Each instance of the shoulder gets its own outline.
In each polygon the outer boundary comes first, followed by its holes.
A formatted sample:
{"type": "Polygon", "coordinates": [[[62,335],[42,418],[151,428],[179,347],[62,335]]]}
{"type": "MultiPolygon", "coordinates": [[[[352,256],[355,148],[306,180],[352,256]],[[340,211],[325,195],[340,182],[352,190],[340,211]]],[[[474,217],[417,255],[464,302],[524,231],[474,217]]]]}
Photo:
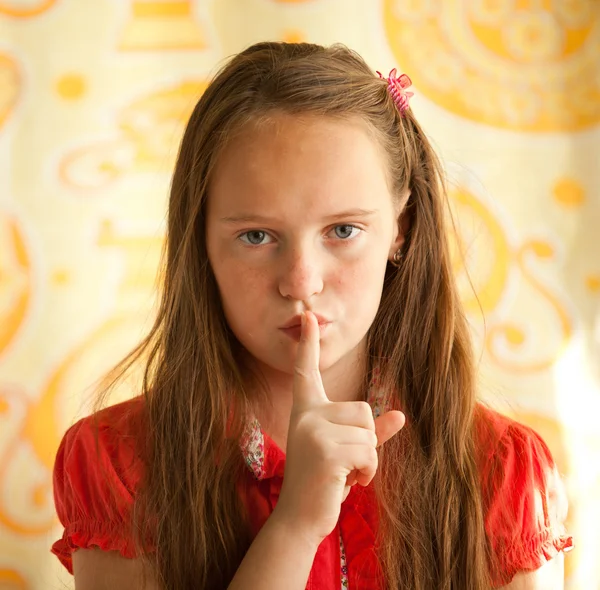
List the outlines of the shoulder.
{"type": "Polygon", "coordinates": [[[143,396],[137,396],[133,398],[107,407],[80,419],[67,430],[66,435],[97,428],[102,431],[109,429],[114,432],[125,436],[137,434],[137,430],[143,426],[143,422],[145,418],[145,401],[143,396]]]}
{"type": "Polygon", "coordinates": [[[549,486],[559,476],[552,453],[543,438],[532,428],[492,409],[482,404],[477,404],[475,416],[475,432],[479,467],[485,492],[493,494],[500,483],[507,483],[518,488],[524,486],[549,486]]]}
{"type": "Polygon", "coordinates": [[[53,544],[52,551],[72,574],[72,552],[78,548],[99,547],[105,550],[115,550],[125,557],[134,557],[134,549],[131,532],[131,515],[139,483],[143,475],[143,462],[140,450],[147,429],[145,425],[145,404],[142,396],[114,405],[79,420],[68,429],[62,439],[56,455],[53,472],[53,489],[56,512],[64,528],[63,536],[53,544]]]}
{"type": "Polygon", "coordinates": [[[532,428],[480,402],[476,406],[474,420],[476,439],[479,445],[478,450],[482,461],[495,456],[505,445],[513,443],[521,443],[539,446],[539,450],[549,462],[554,463],[552,455],[543,438],[532,428]]]}
{"type": "Polygon", "coordinates": [[[110,464],[124,473],[132,475],[130,469],[140,460],[141,437],[144,432],[145,412],[144,399],[140,396],[103,409],[79,420],[68,429],[63,437],[57,453],[55,464],[55,476],[59,470],[80,467],[88,471],[97,467],[106,467],[110,464]]]}
{"type": "Polygon", "coordinates": [[[560,551],[572,548],[572,538],[567,535],[564,524],[569,508],[565,488],[550,450],[541,436],[533,429],[479,403],[476,409],[475,420],[475,434],[481,483],[485,530],[496,563],[493,568],[494,578],[498,583],[508,583],[517,572],[537,570],[560,551]]]}

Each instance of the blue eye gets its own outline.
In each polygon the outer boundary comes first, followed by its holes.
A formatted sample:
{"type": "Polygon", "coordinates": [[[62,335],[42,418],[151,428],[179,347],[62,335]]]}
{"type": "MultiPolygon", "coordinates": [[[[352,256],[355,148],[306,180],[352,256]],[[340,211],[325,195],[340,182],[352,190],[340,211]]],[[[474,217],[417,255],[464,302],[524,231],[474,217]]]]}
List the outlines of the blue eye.
{"type": "MultiPolygon", "coordinates": [[[[266,237],[270,237],[267,232],[260,230],[250,230],[239,235],[238,238],[244,243],[250,246],[261,246],[270,243],[264,241],[266,237]]],[[[334,227],[337,238],[343,241],[348,241],[356,237],[362,230],[357,226],[350,224],[341,224],[334,227]]]]}
{"type": "Polygon", "coordinates": [[[359,230],[361,229],[353,225],[347,224],[343,224],[345,225],[339,225],[335,227],[336,233],[337,236],[344,240],[347,240],[350,236],[351,238],[352,230],[354,230],[361,231],[359,230]],[[346,231],[341,232],[345,234],[347,235],[341,235],[336,231],[340,228],[341,228],[346,231]]]}
{"type": "Polygon", "coordinates": [[[240,235],[239,238],[242,239],[242,237],[247,236],[249,241],[242,240],[245,243],[255,246],[261,245],[262,240],[268,235],[266,232],[258,230],[252,230],[240,235]]]}

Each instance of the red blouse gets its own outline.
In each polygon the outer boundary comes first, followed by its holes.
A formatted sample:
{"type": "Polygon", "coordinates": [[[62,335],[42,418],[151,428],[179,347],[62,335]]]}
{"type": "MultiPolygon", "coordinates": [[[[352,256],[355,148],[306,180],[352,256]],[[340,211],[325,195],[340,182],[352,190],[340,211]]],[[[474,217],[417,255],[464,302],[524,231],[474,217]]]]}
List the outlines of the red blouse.
{"type": "MultiPolygon", "coordinates": [[[[533,430],[479,404],[477,416],[481,474],[486,532],[499,561],[499,571],[493,572],[494,588],[507,584],[518,571],[536,570],[560,551],[572,549],[572,537],[566,534],[563,524],[567,511],[566,493],[548,447],[533,430]]],[[[77,549],[95,546],[107,551],[115,550],[128,559],[136,556],[129,531],[131,511],[143,468],[135,447],[136,438],[142,427],[143,398],[138,397],[102,410],[99,414],[99,447],[97,453],[92,421],[89,416],[79,421],[67,431],[58,450],[54,470],[54,495],[57,512],[64,529],[62,537],[54,543],[51,550],[72,574],[72,552],[77,549]]],[[[337,526],[319,546],[307,584],[309,590],[333,590],[344,589],[379,590],[383,587],[380,567],[374,547],[377,524],[373,483],[366,487],[353,486],[342,506],[337,526]]],[[[247,427],[240,446],[248,466],[247,478],[239,483],[239,492],[250,517],[255,537],[275,507],[281,488],[286,456],[254,419],[247,427]]],[[[369,395],[375,417],[382,412],[381,398],[369,395]]]]}

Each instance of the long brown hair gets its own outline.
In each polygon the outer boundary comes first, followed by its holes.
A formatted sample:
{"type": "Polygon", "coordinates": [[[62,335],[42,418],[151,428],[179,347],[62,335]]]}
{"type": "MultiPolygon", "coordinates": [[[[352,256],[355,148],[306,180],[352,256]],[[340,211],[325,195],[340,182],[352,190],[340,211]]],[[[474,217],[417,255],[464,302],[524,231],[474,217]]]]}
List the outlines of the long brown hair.
{"type": "Polygon", "coordinates": [[[379,468],[374,483],[380,511],[377,549],[388,587],[416,590],[482,590],[489,587],[488,559],[474,441],[475,381],[469,330],[458,297],[452,273],[446,230],[446,192],[441,168],[432,147],[409,109],[402,118],[385,86],[359,56],[340,44],[325,48],[315,44],[258,43],[233,58],[220,70],[196,105],[182,139],[171,187],[159,311],[149,335],[113,372],[118,378],[139,360],[146,363],[143,385],[148,435],[143,451],[148,472],[136,500],[134,519],[139,550],[151,536],[157,550],[147,555],[158,579],[168,589],[227,588],[251,542],[247,521],[236,490],[236,482],[245,468],[237,441],[254,404],[266,401],[248,399],[239,345],[226,323],[214,276],[207,258],[205,231],[205,205],[210,174],[221,151],[243,124],[280,112],[364,120],[388,160],[390,184],[395,199],[411,192],[404,212],[410,224],[400,268],[388,264],[380,307],[368,334],[369,370],[365,376],[365,394],[373,366],[379,367],[381,386],[398,396],[393,403],[407,415],[407,426],[380,449],[379,468]]]}

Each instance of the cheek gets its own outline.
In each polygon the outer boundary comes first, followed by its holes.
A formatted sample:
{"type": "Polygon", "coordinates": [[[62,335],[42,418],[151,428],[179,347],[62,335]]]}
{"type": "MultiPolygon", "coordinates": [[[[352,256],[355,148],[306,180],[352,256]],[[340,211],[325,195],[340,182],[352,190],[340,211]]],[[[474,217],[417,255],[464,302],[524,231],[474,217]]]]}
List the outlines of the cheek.
{"type": "Polygon", "coordinates": [[[363,333],[371,324],[377,312],[381,299],[386,266],[385,259],[372,259],[368,257],[355,264],[346,266],[342,272],[337,273],[332,284],[333,296],[342,303],[346,316],[346,329],[363,333]]]}
{"type": "Polygon", "coordinates": [[[346,264],[338,270],[332,278],[332,283],[334,284],[337,291],[346,293],[357,299],[364,297],[368,293],[376,293],[381,290],[385,269],[385,265],[378,259],[372,259],[369,257],[365,257],[351,264],[346,264]]]}
{"type": "Polygon", "coordinates": [[[247,265],[224,261],[219,267],[215,273],[224,307],[228,316],[236,316],[238,322],[245,318],[250,319],[257,314],[247,314],[248,309],[259,310],[259,301],[264,301],[267,289],[268,278],[262,273],[249,269],[247,265]]]}

